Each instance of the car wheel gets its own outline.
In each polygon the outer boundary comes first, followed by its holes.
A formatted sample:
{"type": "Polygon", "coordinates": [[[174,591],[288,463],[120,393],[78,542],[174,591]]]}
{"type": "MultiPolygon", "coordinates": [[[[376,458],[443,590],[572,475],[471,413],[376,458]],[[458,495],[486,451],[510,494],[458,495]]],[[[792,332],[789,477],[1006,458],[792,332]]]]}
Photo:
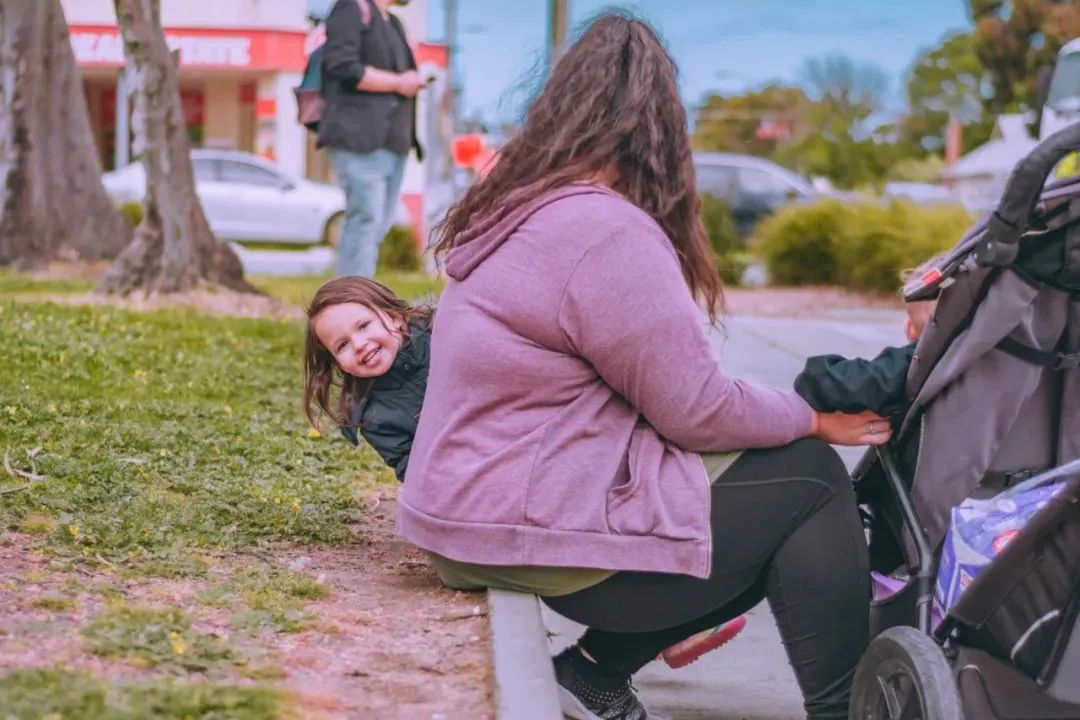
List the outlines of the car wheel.
{"type": "Polygon", "coordinates": [[[853,684],[849,720],[964,720],[959,698],[951,669],[940,647],[927,635],[911,627],[893,627],[872,640],[856,669],[853,684]]]}
{"type": "Polygon", "coordinates": [[[324,226],[322,244],[331,247],[339,247],[344,220],[344,212],[338,212],[331,216],[324,226]]]}

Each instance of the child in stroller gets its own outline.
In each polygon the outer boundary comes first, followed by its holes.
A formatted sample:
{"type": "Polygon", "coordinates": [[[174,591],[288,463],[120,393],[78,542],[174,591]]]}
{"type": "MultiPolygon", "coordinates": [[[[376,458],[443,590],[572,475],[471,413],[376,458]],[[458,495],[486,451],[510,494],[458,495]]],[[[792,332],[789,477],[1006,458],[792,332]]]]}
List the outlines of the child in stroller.
{"type": "MultiPolygon", "coordinates": [[[[1080,146],[1080,123],[1048,139],[1016,168],[997,210],[972,228],[956,248],[906,287],[905,300],[938,302],[915,347],[895,350],[886,393],[878,382],[861,400],[885,401],[893,412],[893,441],[868,455],[853,474],[860,499],[868,508],[872,568],[886,576],[904,568],[911,577],[895,594],[879,597],[871,611],[873,640],[856,672],[850,717],[924,720],[982,719],[1019,720],[1080,718],[1080,462],[1080,386],[1080,177],[1043,188],[1044,181],[1060,158],[1080,146]],[[930,607],[938,556],[953,510],[966,498],[993,495],[1037,474],[1036,486],[1050,478],[1040,472],[1056,466],[1069,481],[980,574],[931,633],[930,607]],[[904,350],[911,354],[904,373],[904,350]]],[[[817,399],[839,379],[864,378],[887,363],[880,359],[865,366],[838,359],[819,360],[799,379],[805,395],[817,399]]]]}
{"type": "MultiPolygon", "coordinates": [[[[849,359],[838,355],[813,356],[808,359],[804,369],[795,380],[795,389],[815,411],[826,413],[838,412],[853,413],[872,411],[883,416],[893,415],[902,407],[905,397],[906,380],[918,340],[932,317],[937,300],[923,300],[906,303],[904,331],[909,344],[902,347],[887,347],[873,360],[858,358],[849,359]]],[[[914,274],[922,276],[935,273],[935,257],[915,270],[914,274]]]]}

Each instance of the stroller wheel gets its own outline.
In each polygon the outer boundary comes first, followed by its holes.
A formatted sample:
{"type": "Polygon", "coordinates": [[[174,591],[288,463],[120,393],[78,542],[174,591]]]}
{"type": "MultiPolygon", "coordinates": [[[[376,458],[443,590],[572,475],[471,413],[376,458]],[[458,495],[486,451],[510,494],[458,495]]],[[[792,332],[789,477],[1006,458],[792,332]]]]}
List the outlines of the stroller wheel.
{"type": "Polygon", "coordinates": [[[964,720],[952,671],[942,651],[931,638],[912,627],[894,627],[884,632],[872,641],[856,669],[853,685],[849,719],[854,720],[964,720]]]}

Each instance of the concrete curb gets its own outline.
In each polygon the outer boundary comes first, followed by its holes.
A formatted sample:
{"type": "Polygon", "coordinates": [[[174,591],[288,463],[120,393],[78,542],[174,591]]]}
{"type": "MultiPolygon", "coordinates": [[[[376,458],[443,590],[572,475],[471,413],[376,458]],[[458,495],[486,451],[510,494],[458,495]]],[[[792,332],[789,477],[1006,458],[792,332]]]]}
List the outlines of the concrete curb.
{"type": "Polygon", "coordinates": [[[562,716],[555,678],[538,599],[532,595],[493,589],[488,592],[495,681],[496,719],[501,720],[561,720],[562,716]]]}

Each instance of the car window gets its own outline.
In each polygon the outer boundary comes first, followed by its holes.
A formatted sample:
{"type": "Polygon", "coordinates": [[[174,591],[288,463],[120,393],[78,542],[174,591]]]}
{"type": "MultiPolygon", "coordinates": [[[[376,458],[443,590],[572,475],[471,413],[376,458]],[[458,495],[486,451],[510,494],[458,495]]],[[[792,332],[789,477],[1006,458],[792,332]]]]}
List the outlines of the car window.
{"type": "Polygon", "coordinates": [[[212,181],[217,179],[217,161],[209,159],[193,159],[192,163],[194,175],[196,181],[212,181]]]}
{"type": "Polygon", "coordinates": [[[797,190],[793,185],[774,175],[763,170],[752,168],[738,168],[738,181],[740,190],[748,194],[773,197],[784,197],[790,194],[798,194],[797,190]]]}
{"type": "Polygon", "coordinates": [[[735,169],[729,166],[715,165],[707,165],[697,167],[697,183],[698,191],[703,194],[709,194],[721,199],[730,197],[735,179],[735,169]]]}
{"type": "Polygon", "coordinates": [[[227,160],[220,162],[221,182],[269,187],[281,187],[286,180],[275,173],[260,167],[247,163],[236,161],[227,160]]]}

